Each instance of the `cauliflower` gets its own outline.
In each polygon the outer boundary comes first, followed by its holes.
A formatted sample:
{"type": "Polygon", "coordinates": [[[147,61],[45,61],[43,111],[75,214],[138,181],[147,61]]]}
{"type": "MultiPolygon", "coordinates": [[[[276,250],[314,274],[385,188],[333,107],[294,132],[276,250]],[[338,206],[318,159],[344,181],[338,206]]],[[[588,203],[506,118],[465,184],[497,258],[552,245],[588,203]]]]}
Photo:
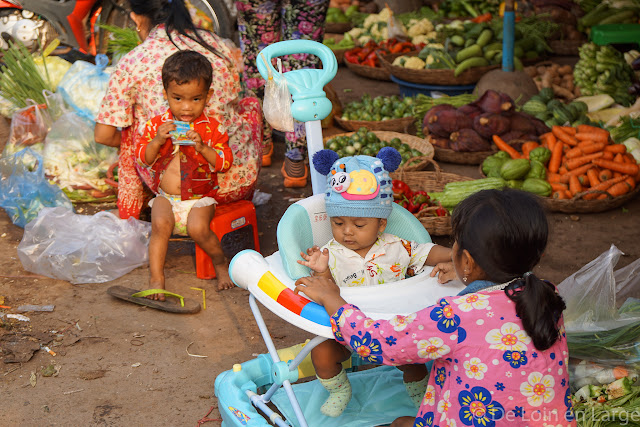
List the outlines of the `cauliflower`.
{"type": "Polygon", "coordinates": [[[420,35],[426,34],[433,31],[434,28],[432,23],[428,19],[424,18],[424,19],[418,21],[416,20],[412,20],[408,29],[407,34],[410,37],[414,37],[420,35]]]}
{"type": "Polygon", "coordinates": [[[373,25],[379,22],[385,22],[386,24],[386,20],[378,18],[380,16],[375,14],[371,14],[365,18],[363,25],[364,28],[367,29],[371,28],[373,25]]]}
{"type": "Polygon", "coordinates": [[[439,43],[430,43],[426,45],[428,47],[436,49],[444,50],[444,48],[443,44],[439,43]]]}
{"type": "Polygon", "coordinates": [[[417,70],[424,69],[426,65],[424,61],[418,57],[414,56],[407,59],[404,65],[404,67],[417,70]]]}
{"type": "Polygon", "coordinates": [[[353,28],[349,31],[346,33],[350,35],[352,39],[356,39],[361,36],[364,32],[364,29],[358,27],[354,27],[356,28],[353,28]]]}
{"type": "Polygon", "coordinates": [[[433,56],[432,55],[428,55],[425,62],[427,67],[432,64],[433,64],[435,60],[433,56]]]}
{"type": "Polygon", "coordinates": [[[392,16],[392,12],[391,11],[389,8],[385,7],[377,14],[378,17],[386,22],[392,16]]]}
{"type": "Polygon", "coordinates": [[[364,36],[361,36],[357,39],[359,44],[361,45],[365,45],[368,41],[372,40],[372,37],[367,35],[362,35],[364,36]]]}
{"type": "Polygon", "coordinates": [[[411,41],[414,45],[417,45],[421,43],[428,44],[431,40],[425,35],[419,35],[412,38],[411,41]]]}
{"type": "Polygon", "coordinates": [[[401,57],[397,57],[392,63],[392,65],[399,66],[404,66],[405,63],[408,58],[407,56],[399,56],[401,57]]]}

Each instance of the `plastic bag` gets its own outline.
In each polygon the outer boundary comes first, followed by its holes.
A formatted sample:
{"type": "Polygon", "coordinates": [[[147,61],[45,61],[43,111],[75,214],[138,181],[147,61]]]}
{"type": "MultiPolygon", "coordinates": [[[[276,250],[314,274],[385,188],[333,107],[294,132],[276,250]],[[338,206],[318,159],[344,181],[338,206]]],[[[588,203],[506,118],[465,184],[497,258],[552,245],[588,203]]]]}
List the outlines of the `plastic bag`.
{"type": "Polygon", "coordinates": [[[37,274],[68,281],[73,284],[88,283],[101,283],[116,279],[134,269],[147,263],[148,259],[148,243],[152,224],[131,217],[123,220],[108,212],[102,211],[92,216],[86,215],[78,215],[65,208],[44,208],[35,220],[29,223],[25,228],[23,237],[17,249],[19,258],[26,270],[37,274]]]}
{"type": "Polygon", "coordinates": [[[608,366],[625,365],[640,368],[640,299],[627,296],[640,293],[640,259],[614,273],[614,268],[622,252],[612,244],[610,249],[559,284],[558,289],[567,306],[564,315],[566,335],[571,357],[592,361],[608,366]]]}
{"type": "Polygon", "coordinates": [[[47,90],[43,90],[43,95],[45,99],[46,104],[48,113],[51,118],[52,122],[54,122],[64,114],[73,111],[66,103],[60,92],[52,92],[47,90]]]}
{"type": "Polygon", "coordinates": [[[108,61],[107,55],[101,54],[97,54],[95,65],[88,62],[79,60],[73,63],[58,85],[58,90],[62,95],[65,101],[71,107],[81,116],[90,120],[94,121],[99,109],[102,100],[106,92],[111,71],[107,69],[108,61]]]}
{"type": "MultiPolygon", "coordinates": [[[[285,132],[294,132],[293,118],[291,112],[291,95],[288,88],[286,80],[282,74],[282,67],[280,58],[278,58],[278,70],[280,77],[277,82],[273,77],[271,71],[271,67],[267,66],[269,72],[267,81],[265,85],[263,112],[266,120],[274,129],[285,132]]],[[[267,64],[265,57],[261,55],[264,62],[267,64]]]]}
{"type": "Polygon", "coordinates": [[[61,116],[53,125],[47,136],[43,155],[45,172],[59,187],[63,189],[72,201],[83,202],[102,200],[115,197],[117,190],[106,182],[107,169],[118,160],[117,148],[97,144],[94,140],[93,124],[74,112],[69,112],[61,116]]]}
{"type": "Polygon", "coordinates": [[[407,39],[409,38],[405,31],[404,27],[400,20],[391,12],[390,13],[387,21],[388,39],[394,38],[399,39],[407,39]]]}
{"type": "Polygon", "coordinates": [[[55,91],[60,82],[72,65],[70,62],[58,56],[40,56],[34,57],[34,61],[41,76],[48,82],[51,89],[55,91]]]}
{"type": "Polygon", "coordinates": [[[18,110],[12,115],[9,137],[3,152],[2,156],[10,156],[20,151],[26,147],[30,147],[35,151],[41,153],[43,150],[43,144],[51,125],[51,119],[47,110],[47,106],[43,104],[36,104],[34,100],[26,100],[27,106],[18,110]]]}
{"type": "Polygon", "coordinates": [[[14,224],[23,227],[37,216],[43,207],[61,206],[72,211],[73,206],[67,196],[57,187],[49,183],[44,175],[42,157],[30,148],[26,148],[14,155],[0,159],[0,207],[4,208],[14,224]]]}

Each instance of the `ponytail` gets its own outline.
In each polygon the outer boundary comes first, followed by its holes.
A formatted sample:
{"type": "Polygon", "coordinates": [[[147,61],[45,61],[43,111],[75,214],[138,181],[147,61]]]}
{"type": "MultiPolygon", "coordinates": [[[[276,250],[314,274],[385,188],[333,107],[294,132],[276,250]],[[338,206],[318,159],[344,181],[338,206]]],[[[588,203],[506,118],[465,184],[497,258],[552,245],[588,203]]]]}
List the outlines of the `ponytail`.
{"type": "Polygon", "coordinates": [[[516,279],[505,289],[505,294],[516,304],[516,313],[521,320],[525,330],[532,340],[535,347],[540,351],[550,348],[560,336],[558,324],[563,311],[566,307],[563,299],[555,290],[553,285],[536,277],[533,273],[529,272],[522,275],[525,277],[516,279]]]}

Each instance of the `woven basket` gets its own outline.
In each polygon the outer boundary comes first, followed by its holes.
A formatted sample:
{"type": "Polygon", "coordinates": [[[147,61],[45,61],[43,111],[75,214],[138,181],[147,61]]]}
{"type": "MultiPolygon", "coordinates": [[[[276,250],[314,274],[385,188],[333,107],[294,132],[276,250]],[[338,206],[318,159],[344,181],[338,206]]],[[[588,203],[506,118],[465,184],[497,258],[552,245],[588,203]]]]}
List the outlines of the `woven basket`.
{"type": "MultiPolygon", "coordinates": [[[[406,171],[417,171],[425,168],[433,158],[434,154],[434,148],[430,143],[419,137],[396,132],[372,130],[381,141],[389,141],[394,138],[397,138],[410,147],[419,151],[424,155],[422,156],[409,159],[403,167],[406,171]]],[[[344,133],[323,137],[323,143],[333,138],[340,136],[351,136],[355,132],[348,132],[350,133],[344,133]]]]}
{"type": "MultiPolygon", "coordinates": [[[[396,172],[390,174],[393,179],[399,179],[407,183],[413,191],[423,190],[429,192],[443,191],[445,184],[452,182],[473,180],[472,178],[456,174],[443,172],[435,161],[429,160],[428,163],[433,165],[436,171],[407,171],[403,168],[396,172]]],[[[431,209],[427,209],[414,214],[420,221],[428,232],[432,235],[443,236],[451,234],[451,218],[449,215],[444,217],[432,216],[431,209]]]]}
{"type": "Polygon", "coordinates": [[[351,23],[349,22],[328,22],[330,23],[325,22],[325,33],[338,34],[342,34],[352,29],[353,27],[351,23]]]}
{"type": "Polygon", "coordinates": [[[334,49],[336,50],[332,50],[336,58],[338,65],[344,64],[344,53],[350,49],[334,49]]]}
{"type": "Polygon", "coordinates": [[[462,152],[434,146],[434,158],[439,161],[443,162],[456,164],[475,165],[480,164],[489,156],[496,153],[497,151],[462,152]]]}
{"type": "Polygon", "coordinates": [[[563,200],[546,197],[541,198],[545,207],[554,212],[573,213],[593,213],[602,212],[617,208],[621,206],[636,196],[640,193],[640,186],[636,186],[634,190],[624,195],[617,197],[610,197],[606,199],[598,200],[585,200],[580,197],[591,192],[588,191],[578,194],[572,199],[563,200]]]}
{"type": "Polygon", "coordinates": [[[345,58],[344,62],[351,71],[360,76],[376,80],[391,81],[390,77],[390,73],[386,69],[379,67],[374,67],[366,66],[349,62],[345,58]]]}
{"type": "MultiPolygon", "coordinates": [[[[394,65],[392,65],[392,61],[398,56],[384,55],[379,55],[380,64],[388,71],[388,73],[401,80],[413,83],[421,84],[449,86],[468,85],[477,83],[484,74],[491,70],[499,68],[498,64],[484,67],[476,67],[468,69],[458,76],[454,76],[454,70],[450,69],[428,69],[416,70],[394,65]]],[[[419,50],[402,54],[408,56],[418,56],[419,50]]]]}
{"type": "Polygon", "coordinates": [[[351,131],[357,131],[361,126],[371,130],[390,131],[411,134],[415,129],[415,119],[412,117],[406,117],[386,120],[378,121],[346,120],[339,117],[334,117],[337,124],[344,129],[351,131]]]}

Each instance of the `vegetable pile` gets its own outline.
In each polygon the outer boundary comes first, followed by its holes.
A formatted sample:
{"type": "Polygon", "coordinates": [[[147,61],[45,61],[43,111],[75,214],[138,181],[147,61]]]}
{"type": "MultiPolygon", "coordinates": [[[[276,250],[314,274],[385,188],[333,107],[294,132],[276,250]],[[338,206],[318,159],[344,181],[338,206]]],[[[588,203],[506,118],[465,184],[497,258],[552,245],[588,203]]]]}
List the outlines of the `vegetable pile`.
{"type": "Polygon", "coordinates": [[[347,120],[380,121],[413,116],[414,97],[409,97],[401,98],[395,95],[391,96],[378,96],[372,99],[369,94],[365,94],[359,101],[350,102],[343,107],[342,119],[347,120]]]}
{"type": "Polygon", "coordinates": [[[488,151],[492,150],[491,139],[493,135],[500,135],[504,141],[509,142],[519,139],[538,141],[538,136],[550,130],[543,122],[528,114],[515,111],[514,101],[507,95],[489,89],[478,100],[457,108],[449,104],[440,104],[430,109],[423,118],[423,133],[428,135],[428,141],[438,147],[462,152],[481,151],[488,151]]]}
{"type": "Polygon", "coordinates": [[[355,48],[355,43],[349,34],[345,33],[344,37],[340,40],[337,43],[334,37],[325,37],[323,40],[323,44],[333,50],[350,49],[355,48]]]}
{"type": "Polygon", "coordinates": [[[574,417],[580,421],[578,425],[587,427],[598,427],[628,425],[637,425],[637,415],[640,408],[640,386],[631,385],[636,381],[637,377],[624,377],[602,386],[586,385],[581,388],[572,396],[574,417]]]}
{"type": "Polygon", "coordinates": [[[633,86],[634,73],[632,68],[625,60],[622,54],[611,46],[598,46],[593,43],[586,43],[579,50],[580,59],[574,68],[574,83],[579,86],[582,95],[610,94],[618,104],[629,106],[635,99],[634,95],[629,93],[629,88],[633,86]]]}
{"type": "Polygon", "coordinates": [[[351,63],[373,67],[381,67],[378,57],[378,54],[400,53],[409,52],[421,47],[415,45],[410,42],[402,41],[393,38],[377,43],[372,40],[368,41],[363,47],[355,47],[345,52],[345,60],[351,63]]]}
{"type": "Polygon", "coordinates": [[[547,65],[541,65],[526,67],[524,69],[533,79],[539,90],[546,88],[551,88],[555,96],[569,102],[581,94],[574,84],[573,73],[573,68],[569,65],[560,66],[559,64],[554,63],[547,65]]]}
{"type": "Polygon", "coordinates": [[[359,155],[363,155],[376,156],[382,147],[389,146],[398,150],[402,157],[401,167],[408,160],[414,157],[419,157],[424,155],[419,150],[413,149],[407,144],[403,143],[400,138],[394,138],[389,141],[383,141],[373,131],[369,131],[366,127],[362,127],[351,135],[339,135],[329,139],[325,143],[325,147],[334,151],[341,157],[359,155]]]}
{"type": "Polygon", "coordinates": [[[558,199],[571,199],[575,197],[587,200],[598,200],[621,196],[633,190],[640,181],[640,168],[634,157],[628,153],[625,145],[612,143],[608,130],[588,125],[580,125],[576,127],[564,126],[553,126],[551,131],[540,136],[541,144],[531,141],[523,144],[521,152],[508,145],[497,134],[493,137],[495,144],[511,158],[506,160],[506,156],[502,154],[491,156],[483,161],[482,170],[488,177],[498,175],[507,181],[507,185],[558,199]],[[536,186],[525,185],[530,178],[537,180],[529,183],[536,186]]]}
{"type": "Polygon", "coordinates": [[[408,184],[403,181],[397,179],[393,179],[392,183],[394,202],[397,203],[412,213],[421,216],[448,216],[450,212],[445,209],[440,204],[433,201],[426,191],[421,190],[413,191],[408,184]]]}
{"type": "Polygon", "coordinates": [[[586,115],[589,110],[589,106],[584,102],[578,100],[565,104],[554,97],[554,90],[551,88],[542,88],[540,92],[529,99],[522,107],[522,111],[531,115],[545,122],[546,125],[550,127],[557,125],[569,125],[576,126],[580,124],[593,124],[586,115]]]}

